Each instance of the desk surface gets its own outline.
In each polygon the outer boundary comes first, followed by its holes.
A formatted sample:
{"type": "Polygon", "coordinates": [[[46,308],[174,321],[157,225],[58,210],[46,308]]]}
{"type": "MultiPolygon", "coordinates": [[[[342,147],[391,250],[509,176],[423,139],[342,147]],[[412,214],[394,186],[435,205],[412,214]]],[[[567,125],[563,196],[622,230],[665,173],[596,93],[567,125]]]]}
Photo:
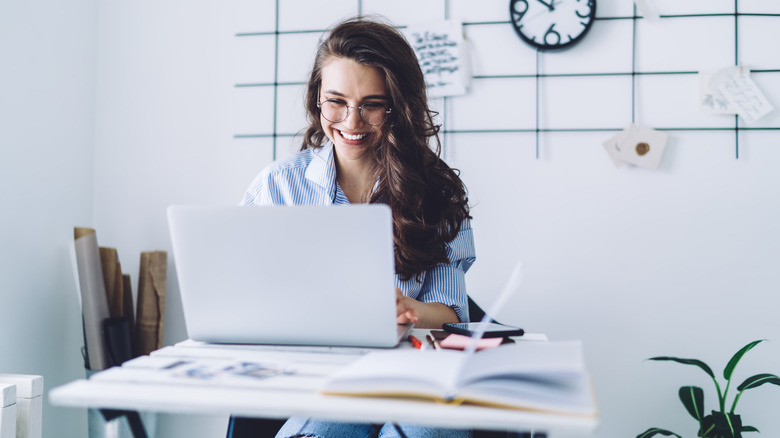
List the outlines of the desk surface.
{"type": "MultiPolygon", "coordinates": [[[[282,418],[293,416],[308,416],[358,422],[403,422],[445,427],[468,428],[491,430],[544,430],[553,435],[557,432],[587,436],[597,428],[597,420],[540,413],[466,405],[441,404],[423,400],[327,396],[316,392],[329,374],[359,358],[367,350],[353,350],[341,348],[322,349],[249,346],[215,346],[187,341],[172,347],[167,347],[118,367],[94,374],[90,380],[78,380],[49,391],[50,402],[55,405],[86,408],[103,408],[171,413],[236,415],[249,417],[282,418]],[[226,380],[199,380],[175,378],[164,372],[166,364],[183,360],[223,363],[230,361],[261,362],[282,370],[296,370],[290,373],[255,380],[248,386],[243,379],[240,385],[226,380]]],[[[424,331],[415,330],[416,336],[424,338],[424,331]]]]}

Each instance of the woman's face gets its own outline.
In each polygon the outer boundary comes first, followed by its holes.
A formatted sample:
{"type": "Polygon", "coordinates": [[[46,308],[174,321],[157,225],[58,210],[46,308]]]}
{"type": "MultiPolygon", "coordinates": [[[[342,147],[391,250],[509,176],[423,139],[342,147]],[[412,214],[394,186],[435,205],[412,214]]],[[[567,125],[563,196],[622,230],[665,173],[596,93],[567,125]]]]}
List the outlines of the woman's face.
{"type": "MultiPolygon", "coordinates": [[[[371,156],[367,152],[379,140],[380,126],[372,126],[361,118],[359,106],[365,105],[364,118],[370,121],[369,112],[376,114],[378,106],[390,107],[383,73],[375,67],[360,64],[350,59],[334,57],[327,61],[322,70],[320,93],[320,102],[324,104],[319,114],[324,133],[333,142],[338,159],[344,164],[348,161],[361,161],[371,156]],[[325,106],[325,101],[332,101],[327,105],[344,103],[350,107],[346,119],[335,123],[324,116],[328,110],[325,106]]],[[[332,121],[338,118],[331,116],[332,121]]]]}

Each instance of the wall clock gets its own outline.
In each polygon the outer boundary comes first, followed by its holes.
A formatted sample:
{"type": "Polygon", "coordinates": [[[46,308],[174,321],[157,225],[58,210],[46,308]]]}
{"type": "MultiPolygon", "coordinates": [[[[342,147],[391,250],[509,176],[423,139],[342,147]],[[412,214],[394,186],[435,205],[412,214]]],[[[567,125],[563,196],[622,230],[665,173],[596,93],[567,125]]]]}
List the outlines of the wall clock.
{"type": "Polygon", "coordinates": [[[567,48],[580,41],[587,33],[594,21],[596,9],[596,0],[510,0],[510,20],[515,30],[523,41],[540,50],[557,50],[567,48]]]}

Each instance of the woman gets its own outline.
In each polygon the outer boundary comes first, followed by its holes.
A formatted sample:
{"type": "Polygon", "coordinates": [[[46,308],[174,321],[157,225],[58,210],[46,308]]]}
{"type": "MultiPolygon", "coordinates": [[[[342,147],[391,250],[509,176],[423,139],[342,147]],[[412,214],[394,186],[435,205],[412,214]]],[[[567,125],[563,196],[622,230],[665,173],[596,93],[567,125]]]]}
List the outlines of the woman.
{"type": "MultiPolygon", "coordinates": [[[[469,321],[464,275],[475,259],[465,187],[456,173],[439,158],[438,126],[434,125],[426,96],[424,79],[414,52],[401,34],[392,26],[373,20],[351,19],[337,25],[319,47],[309,81],[305,102],[309,123],[300,152],[263,170],[246,192],[241,205],[337,205],[361,203],[385,203],[392,209],[395,254],[397,323],[414,322],[417,328],[439,328],[446,322],[469,321]]],[[[377,436],[380,426],[317,422],[294,418],[289,420],[277,437],[307,433],[313,436],[377,436]]],[[[402,426],[407,436],[457,436],[458,432],[402,426]]],[[[379,436],[395,433],[395,427],[384,426],[379,436]]]]}

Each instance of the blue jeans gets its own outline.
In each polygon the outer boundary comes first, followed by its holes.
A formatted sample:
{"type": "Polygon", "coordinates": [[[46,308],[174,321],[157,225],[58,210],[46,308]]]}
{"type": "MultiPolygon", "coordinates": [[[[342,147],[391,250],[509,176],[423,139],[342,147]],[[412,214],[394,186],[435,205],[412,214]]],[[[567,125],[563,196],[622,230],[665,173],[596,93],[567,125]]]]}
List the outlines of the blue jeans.
{"type": "MultiPolygon", "coordinates": [[[[291,417],[277,434],[275,438],[304,437],[329,438],[401,438],[394,425],[390,424],[378,425],[363,423],[346,423],[318,420],[299,417],[291,417]]],[[[466,430],[446,429],[403,424],[398,426],[407,438],[470,438],[470,432],[466,430]]]]}

